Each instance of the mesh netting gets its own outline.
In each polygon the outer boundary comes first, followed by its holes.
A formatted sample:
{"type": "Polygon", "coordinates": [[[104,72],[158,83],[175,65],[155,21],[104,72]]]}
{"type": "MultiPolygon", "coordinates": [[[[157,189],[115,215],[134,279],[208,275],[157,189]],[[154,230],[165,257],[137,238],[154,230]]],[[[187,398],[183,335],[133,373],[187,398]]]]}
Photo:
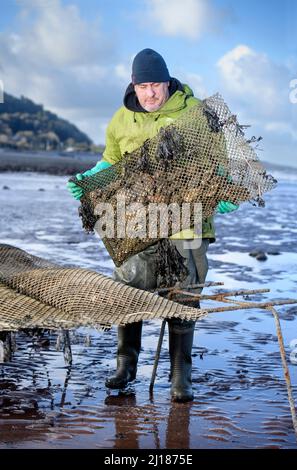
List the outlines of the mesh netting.
{"type": "Polygon", "coordinates": [[[112,325],[123,325],[137,321],[144,320],[171,318],[193,319],[200,319],[206,315],[206,311],[181,305],[149,292],[127,286],[101,274],[83,268],[65,268],[29,254],[22,250],[13,246],[0,244],[0,330],[17,330],[25,328],[45,328],[49,329],[68,328],[75,328],[81,326],[89,326],[107,330],[112,325]]]}
{"type": "Polygon", "coordinates": [[[220,95],[216,94],[191,108],[171,124],[161,129],[155,137],[146,141],[142,146],[129,154],[125,154],[122,160],[111,167],[81,181],[71,179],[84,189],[84,195],[81,201],[80,213],[84,228],[88,231],[97,230],[116,265],[120,264],[132,255],[138,253],[164,236],[167,230],[167,237],[175,233],[174,226],[173,213],[171,209],[159,212],[154,237],[149,231],[152,205],[167,206],[174,204],[182,211],[187,203],[190,207],[190,218],[183,221],[182,230],[195,226],[195,213],[199,202],[203,218],[213,215],[219,201],[229,201],[235,204],[248,201],[260,206],[264,205],[263,194],[275,186],[276,180],[266,172],[259,160],[253,145],[253,139],[247,140],[244,135],[244,126],[239,125],[220,95]],[[105,229],[106,211],[102,210],[102,202],[111,204],[115,218],[114,230],[110,236],[105,229]],[[119,215],[119,201],[124,201],[125,207],[124,224],[119,225],[116,220],[119,215]]]}

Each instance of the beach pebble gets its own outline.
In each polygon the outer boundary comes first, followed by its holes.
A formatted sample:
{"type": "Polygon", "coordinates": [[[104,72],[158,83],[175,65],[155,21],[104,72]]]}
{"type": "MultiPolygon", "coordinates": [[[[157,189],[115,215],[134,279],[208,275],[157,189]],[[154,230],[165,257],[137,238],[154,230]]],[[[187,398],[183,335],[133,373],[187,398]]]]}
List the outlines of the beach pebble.
{"type": "Polygon", "coordinates": [[[249,254],[250,255],[248,256],[255,257],[261,252],[258,250],[254,250],[250,252],[249,254]]]}
{"type": "Polygon", "coordinates": [[[258,261],[266,261],[268,258],[264,251],[255,249],[249,253],[249,256],[255,257],[258,261]]]}
{"type": "Polygon", "coordinates": [[[256,257],[257,260],[260,261],[266,261],[268,259],[267,255],[263,252],[259,252],[256,257]]]}

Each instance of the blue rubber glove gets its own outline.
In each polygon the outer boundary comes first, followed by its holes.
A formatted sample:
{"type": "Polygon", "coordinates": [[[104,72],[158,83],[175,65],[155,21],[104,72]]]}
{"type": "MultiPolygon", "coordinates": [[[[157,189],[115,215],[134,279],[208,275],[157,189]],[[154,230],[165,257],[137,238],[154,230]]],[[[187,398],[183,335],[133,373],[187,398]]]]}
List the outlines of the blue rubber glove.
{"type": "MultiPolygon", "coordinates": [[[[83,195],[83,189],[75,184],[75,183],[71,181],[67,183],[67,187],[71,194],[76,200],[80,200],[83,195]]],[[[79,174],[76,175],[76,179],[81,180],[83,179],[83,175],[79,173],[79,174]]]]}
{"type": "Polygon", "coordinates": [[[239,206],[228,201],[220,201],[217,206],[217,208],[216,208],[218,213],[223,214],[235,211],[236,210],[240,207],[239,206]]]}
{"type": "Polygon", "coordinates": [[[111,164],[105,161],[101,160],[101,161],[97,163],[94,167],[89,170],[88,170],[83,173],[82,174],[83,178],[94,175],[95,174],[111,166],[111,164]]]}
{"type": "MultiPolygon", "coordinates": [[[[225,168],[221,165],[219,163],[219,166],[218,166],[216,174],[219,176],[226,176],[226,172],[225,168]]],[[[229,175],[227,175],[227,180],[228,182],[232,182],[232,177],[229,175]]]]}
{"type": "MultiPolygon", "coordinates": [[[[239,206],[228,201],[220,201],[218,204],[216,209],[218,213],[223,214],[235,211],[239,208],[239,206]]],[[[226,172],[225,168],[221,165],[219,165],[217,171],[217,175],[220,176],[226,176],[226,172]]],[[[230,183],[232,182],[232,178],[229,174],[227,177],[227,181],[230,183]]]]}
{"type": "MultiPolygon", "coordinates": [[[[105,161],[99,161],[94,167],[89,170],[85,171],[84,173],[80,173],[76,174],[76,179],[78,180],[82,180],[86,177],[91,176],[111,166],[111,164],[105,161]]],[[[80,200],[83,195],[83,189],[75,184],[74,182],[67,182],[67,187],[71,194],[76,200],[80,200]]]]}

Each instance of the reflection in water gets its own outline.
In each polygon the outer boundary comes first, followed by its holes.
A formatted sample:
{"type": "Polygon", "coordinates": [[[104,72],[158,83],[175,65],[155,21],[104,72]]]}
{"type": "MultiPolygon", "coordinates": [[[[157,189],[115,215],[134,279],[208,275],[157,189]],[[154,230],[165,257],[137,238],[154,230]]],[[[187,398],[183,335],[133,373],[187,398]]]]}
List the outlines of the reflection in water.
{"type": "Polygon", "coordinates": [[[40,429],[34,429],[33,423],[45,422],[45,414],[39,408],[39,400],[50,393],[48,388],[38,390],[38,394],[30,392],[31,391],[25,389],[20,392],[15,382],[6,378],[0,381],[0,419],[1,423],[0,427],[1,431],[1,438],[0,442],[6,442],[13,445],[15,442],[38,439],[40,436],[40,429]]]}
{"type": "MultiPolygon", "coordinates": [[[[170,403],[170,386],[166,383],[168,360],[161,355],[154,395],[154,400],[150,400],[149,389],[150,376],[140,362],[138,378],[124,393],[106,395],[105,380],[113,365],[112,359],[115,336],[112,331],[107,335],[92,331],[92,344],[86,344],[86,339],[91,330],[82,330],[70,333],[73,359],[71,366],[65,366],[64,352],[55,350],[57,333],[50,333],[37,343],[23,334],[18,334],[16,351],[12,362],[0,364],[0,448],[18,447],[146,449],[155,448],[248,448],[263,447],[296,448],[277,343],[264,331],[258,331],[263,322],[255,322],[253,318],[246,320],[244,331],[238,322],[209,319],[199,324],[199,338],[193,351],[193,383],[196,397],[193,403],[170,403]],[[229,334],[233,341],[226,340],[227,349],[221,340],[229,334]],[[203,360],[200,353],[204,344],[208,344],[208,348],[203,348],[203,360]],[[210,344],[213,336],[214,345],[210,344]]],[[[153,323],[147,326],[151,336],[157,334],[160,325],[153,323]]],[[[144,360],[145,366],[153,362],[153,355],[148,351],[144,360]]],[[[297,390],[294,385],[294,397],[297,390]]]]}
{"type": "Polygon", "coordinates": [[[135,393],[126,394],[119,392],[119,395],[109,395],[105,400],[105,405],[112,406],[111,415],[113,417],[115,426],[115,435],[113,448],[120,449],[128,448],[133,449],[138,449],[139,447],[138,437],[139,423],[140,418],[138,409],[136,406],[136,397],[135,393]],[[123,418],[126,414],[127,419],[123,418]]]}
{"type": "Polygon", "coordinates": [[[166,433],[166,448],[185,449],[190,449],[190,435],[189,431],[190,419],[190,413],[192,405],[192,401],[187,403],[172,403],[169,413],[168,417],[166,433]]]}
{"type": "Polygon", "coordinates": [[[160,415],[160,404],[155,406],[152,402],[141,406],[137,405],[136,395],[132,392],[127,394],[121,392],[117,395],[110,395],[105,399],[105,403],[109,408],[108,410],[110,419],[114,420],[115,429],[113,447],[117,449],[135,449],[149,447],[157,449],[163,448],[190,449],[190,435],[189,431],[191,403],[171,403],[169,407],[169,412],[167,416],[167,405],[163,420],[160,415]],[[153,439],[149,441],[144,439],[144,435],[151,435],[153,439]],[[139,441],[143,438],[143,442],[139,441]]]}
{"type": "Polygon", "coordinates": [[[60,404],[60,408],[63,408],[65,405],[66,401],[66,397],[68,385],[71,377],[71,366],[66,369],[66,374],[63,388],[61,396],[60,404]]]}

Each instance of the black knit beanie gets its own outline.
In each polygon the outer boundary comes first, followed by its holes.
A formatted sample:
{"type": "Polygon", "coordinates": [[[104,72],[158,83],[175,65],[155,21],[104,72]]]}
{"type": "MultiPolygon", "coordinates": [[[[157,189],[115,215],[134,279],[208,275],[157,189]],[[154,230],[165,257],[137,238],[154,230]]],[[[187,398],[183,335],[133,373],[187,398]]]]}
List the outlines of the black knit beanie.
{"type": "Polygon", "coordinates": [[[165,62],[162,56],[154,50],[148,48],[139,52],[135,57],[133,61],[132,68],[132,84],[146,83],[155,82],[153,83],[165,82],[170,80],[170,76],[165,62]]]}

